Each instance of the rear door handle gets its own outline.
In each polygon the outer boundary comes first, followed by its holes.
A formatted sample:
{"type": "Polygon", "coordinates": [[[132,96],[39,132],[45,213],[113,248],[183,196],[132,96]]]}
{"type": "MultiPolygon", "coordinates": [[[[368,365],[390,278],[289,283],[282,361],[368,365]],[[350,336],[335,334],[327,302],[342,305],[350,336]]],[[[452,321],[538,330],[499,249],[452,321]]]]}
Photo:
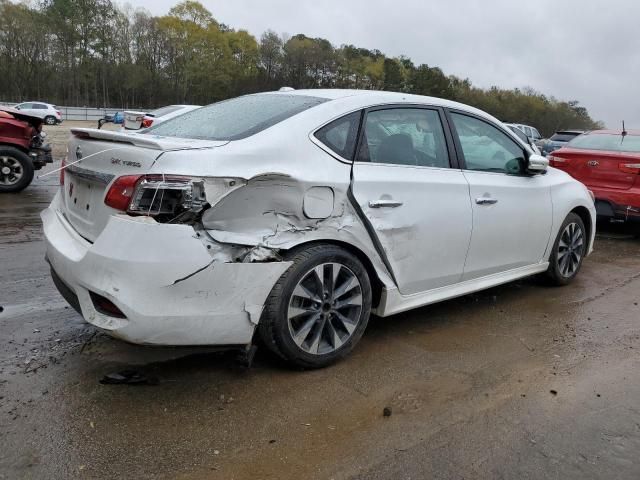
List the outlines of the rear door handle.
{"type": "Polygon", "coordinates": [[[499,200],[487,197],[480,197],[475,199],[476,204],[481,205],[489,205],[496,204],[499,200]]]}
{"type": "Polygon", "coordinates": [[[369,201],[369,207],[372,208],[395,208],[403,205],[403,202],[394,200],[379,199],[374,201],[369,201]]]}

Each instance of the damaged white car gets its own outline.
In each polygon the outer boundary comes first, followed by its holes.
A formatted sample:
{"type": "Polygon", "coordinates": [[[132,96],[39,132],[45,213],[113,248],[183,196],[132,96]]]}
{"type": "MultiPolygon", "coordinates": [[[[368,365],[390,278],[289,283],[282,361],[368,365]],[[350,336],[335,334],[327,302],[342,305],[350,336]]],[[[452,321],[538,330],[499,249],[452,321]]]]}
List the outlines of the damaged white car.
{"type": "Polygon", "coordinates": [[[588,189],[563,172],[553,169],[496,119],[477,109],[441,99],[387,92],[330,90],[311,90],[255,94],[213,104],[133,135],[94,129],[73,129],[59,192],[42,215],[49,263],[56,286],[87,322],[116,337],[140,344],[248,346],[259,336],[267,348],[300,367],[322,367],[348,354],[361,337],[371,314],[386,316],[545,271],[557,285],[571,282],[592,247],[595,231],[595,208],[588,189]]]}

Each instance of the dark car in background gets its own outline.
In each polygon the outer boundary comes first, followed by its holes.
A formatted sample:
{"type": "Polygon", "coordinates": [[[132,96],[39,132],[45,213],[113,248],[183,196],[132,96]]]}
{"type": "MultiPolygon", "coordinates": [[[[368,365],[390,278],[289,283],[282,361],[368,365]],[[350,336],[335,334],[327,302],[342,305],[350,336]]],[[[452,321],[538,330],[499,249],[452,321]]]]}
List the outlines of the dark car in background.
{"type": "Polygon", "coordinates": [[[576,137],[586,132],[580,130],[564,130],[556,132],[546,141],[542,144],[541,149],[542,155],[549,155],[549,154],[565,145],[576,137]]]}
{"type": "Polygon", "coordinates": [[[584,184],[594,193],[597,212],[600,218],[627,221],[631,220],[640,221],[640,131],[624,131],[598,130],[578,136],[548,157],[551,166],[565,171],[584,184]]]}

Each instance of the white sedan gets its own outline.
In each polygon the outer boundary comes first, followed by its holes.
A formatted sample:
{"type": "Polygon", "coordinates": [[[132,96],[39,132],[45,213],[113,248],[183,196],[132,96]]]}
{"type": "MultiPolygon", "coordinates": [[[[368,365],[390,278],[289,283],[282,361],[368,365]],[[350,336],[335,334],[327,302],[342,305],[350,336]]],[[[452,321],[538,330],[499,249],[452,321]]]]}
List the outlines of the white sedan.
{"type": "Polygon", "coordinates": [[[147,113],[140,111],[124,111],[124,128],[127,130],[138,130],[149,127],[153,125],[157,125],[163,122],[193,110],[202,107],[198,105],[170,105],[168,106],[162,107],[147,113]]]}
{"type": "Polygon", "coordinates": [[[51,273],[61,293],[91,324],[116,337],[140,344],[248,346],[258,336],[269,349],[296,365],[308,368],[326,366],[349,353],[363,334],[371,313],[384,317],[542,272],[554,283],[562,286],[573,280],[593,246],[596,213],[590,191],[565,173],[552,168],[498,120],[475,108],[436,98],[377,91],[307,90],[255,94],[213,104],[133,135],[90,129],[74,129],[61,188],[42,216],[51,273]]]}

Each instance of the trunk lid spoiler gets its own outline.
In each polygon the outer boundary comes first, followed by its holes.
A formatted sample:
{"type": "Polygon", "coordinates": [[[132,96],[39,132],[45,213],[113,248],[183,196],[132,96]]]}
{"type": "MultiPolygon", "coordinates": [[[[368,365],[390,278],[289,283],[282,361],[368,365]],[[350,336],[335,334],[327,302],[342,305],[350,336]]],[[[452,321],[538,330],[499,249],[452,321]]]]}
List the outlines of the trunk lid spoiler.
{"type": "Polygon", "coordinates": [[[226,145],[230,141],[221,141],[205,140],[158,136],[146,133],[128,133],[88,128],[72,128],[71,133],[75,136],[84,139],[92,139],[120,143],[124,143],[144,148],[163,151],[212,148],[226,145]]]}

